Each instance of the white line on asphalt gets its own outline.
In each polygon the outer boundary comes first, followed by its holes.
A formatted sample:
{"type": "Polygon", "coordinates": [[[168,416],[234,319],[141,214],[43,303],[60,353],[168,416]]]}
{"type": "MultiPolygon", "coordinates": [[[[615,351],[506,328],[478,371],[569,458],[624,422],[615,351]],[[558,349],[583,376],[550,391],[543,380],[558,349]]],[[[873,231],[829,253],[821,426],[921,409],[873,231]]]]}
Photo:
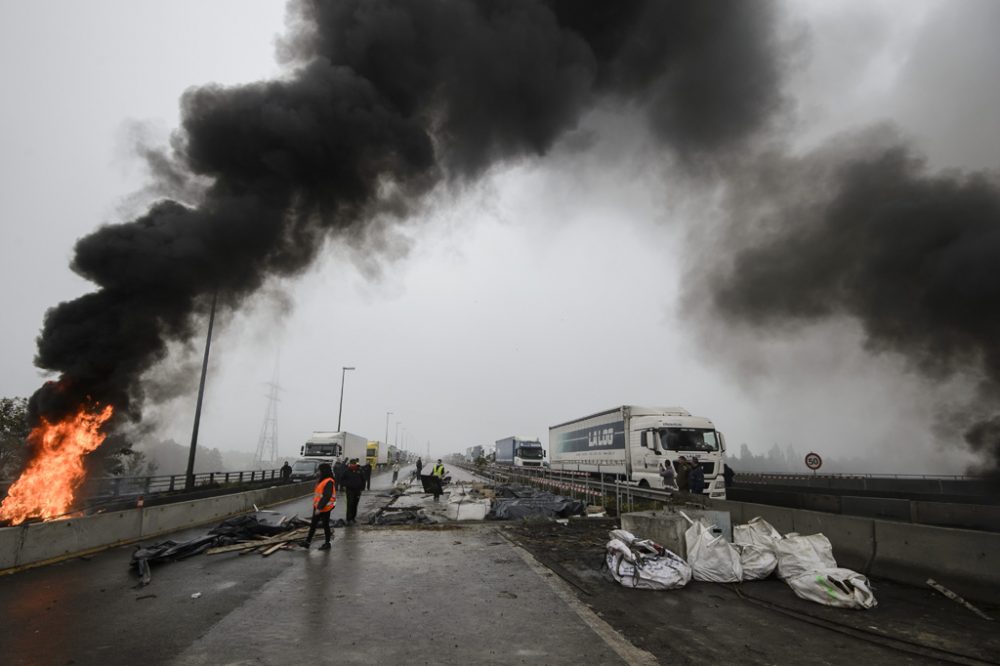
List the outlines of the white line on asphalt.
{"type": "Polygon", "coordinates": [[[654,655],[635,646],[622,635],[577,598],[569,586],[550,570],[533,557],[530,552],[508,539],[501,533],[527,565],[546,582],[555,593],[613,650],[630,666],[658,666],[659,663],[654,655]]]}

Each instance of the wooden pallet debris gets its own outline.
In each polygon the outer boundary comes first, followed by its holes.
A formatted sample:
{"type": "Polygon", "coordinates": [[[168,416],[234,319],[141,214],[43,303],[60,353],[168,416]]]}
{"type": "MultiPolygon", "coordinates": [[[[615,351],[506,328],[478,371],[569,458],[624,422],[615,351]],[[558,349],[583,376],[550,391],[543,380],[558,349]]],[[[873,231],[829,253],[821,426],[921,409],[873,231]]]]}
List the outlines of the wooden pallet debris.
{"type": "Polygon", "coordinates": [[[263,547],[265,551],[261,554],[270,555],[268,551],[275,552],[270,547],[275,545],[280,546],[292,541],[300,540],[308,534],[308,528],[299,528],[262,540],[246,541],[239,543],[230,545],[211,548],[205,551],[206,555],[211,555],[241,551],[250,551],[257,550],[263,547]]]}

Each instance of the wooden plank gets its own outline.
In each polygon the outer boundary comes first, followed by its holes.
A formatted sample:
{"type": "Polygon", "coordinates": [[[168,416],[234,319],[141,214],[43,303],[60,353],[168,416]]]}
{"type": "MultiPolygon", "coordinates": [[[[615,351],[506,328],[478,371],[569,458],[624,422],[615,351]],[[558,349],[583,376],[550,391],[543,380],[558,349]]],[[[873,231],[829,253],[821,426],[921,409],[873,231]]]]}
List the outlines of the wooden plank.
{"type": "Polygon", "coordinates": [[[265,557],[269,556],[284,546],[286,542],[281,542],[268,547],[261,552],[261,556],[265,557]]]}
{"type": "Polygon", "coordinates": [[[259,547],[299,539],[305,536],[308,532],[308,528],[301,528],[277,535],[267,539],[256,541],[249,541],[231,545],[212,548],[205,551],[207,555],[212,555],[258,548],[259,547]]]}

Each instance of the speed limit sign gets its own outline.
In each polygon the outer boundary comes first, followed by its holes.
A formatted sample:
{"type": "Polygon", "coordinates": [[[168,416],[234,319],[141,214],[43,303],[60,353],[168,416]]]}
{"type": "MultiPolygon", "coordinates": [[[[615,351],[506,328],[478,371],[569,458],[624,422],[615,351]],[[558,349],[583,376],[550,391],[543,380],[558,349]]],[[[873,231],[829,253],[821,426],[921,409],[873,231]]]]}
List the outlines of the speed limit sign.
{"type": "Polygon", "coordinates": [[[814,471],[819,469],[822,465],[822,459],[820,455],[814,452],[811,452],[806,455],[804,460],[805,464],[809,469],[814,471]]]}

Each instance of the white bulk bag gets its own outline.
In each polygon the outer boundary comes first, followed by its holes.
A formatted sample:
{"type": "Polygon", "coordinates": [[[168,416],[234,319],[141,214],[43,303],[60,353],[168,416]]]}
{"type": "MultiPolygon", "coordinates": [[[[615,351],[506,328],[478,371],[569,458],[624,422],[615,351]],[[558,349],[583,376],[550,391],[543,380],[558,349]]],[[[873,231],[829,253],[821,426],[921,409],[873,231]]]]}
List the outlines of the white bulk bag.
{"type": "Polygon", "coordinates": [[[875,607],[877,603],[868,580],[864,575],[849,569],[834,567],[813,570],[785,580],[799,598],[835,607],[861,609],[869,609],[875,607]]]}
{"type": "Polygon", "coordinates": [[[808,572],[820,570],[837,568],[837,564],[834,558],[830,541],[821,533],[805,536],[801,535],[789,536],[774,542],[778,559],[777,566],[778,576],[784,580],[797,577],[808,572]]]}
{"type": "Polygon", "coordinates": [[[747,544],[761,546],[771,549],[774,549],[774,542],[784,538],[769,522],[758,516],[751,519],[747,524],[733,526],[734,544],[747,544]]]}
{"type": "Polygon", "coordinates": [[[647,539],[641,540],[626,530],[615,530],[610,533],[611,540],[607,543],[606,564],[613,577],[623,586],[638,589],[662,590],[682,588],[691,580],[692,570],[683,559],[658,544],[647,539]]]}
{"type": "Polygon", "coordinates": [[[759,545],[749,544],[736,544],[735,546],[739,552],[742,571],[742,581],[762,580],[768,578],[773,572],[777,565],[777,557],[771,548],[759,545]]]}
{"type": "Polygon", "coordinates": [[[724,539],[722,535],[712,535],[712,528],[699,521],[693,521],[682,513],[692,523],[685,534],[688,562],[692,570],[694,579],[700,581],[725,583],[742,581],[742,566],[738,550],[724,539]]]}

